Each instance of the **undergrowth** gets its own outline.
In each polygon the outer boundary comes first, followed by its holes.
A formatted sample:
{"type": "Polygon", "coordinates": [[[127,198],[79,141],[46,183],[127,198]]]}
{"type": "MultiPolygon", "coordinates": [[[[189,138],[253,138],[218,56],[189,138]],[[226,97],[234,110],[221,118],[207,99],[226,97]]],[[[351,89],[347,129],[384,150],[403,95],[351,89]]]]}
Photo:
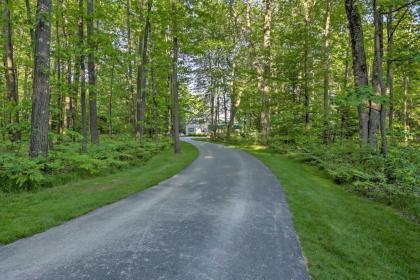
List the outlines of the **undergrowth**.
{"type": "Polygon", "coordinates": [[[25,144],[13,147],[1,147],[3,151],[0,155],[0,191],[9,192],[29,191],[61,184],[79,178],[84,178],[106,174],[127,168],[130,166],[137,165],[145,162],[155,154],[169,146],[169,143],[165,138],[158,143],[149,140],[145,140],[141,143],[129,136],[124,137],[112,138],[103,137],[100,145],[90,145],[86,153],[80,152],[80,144],[68,141],[55,144],[53,149],[49,153],[49,158],[44,158],[30,159],[27,154],[25,149],[22,148],[25,144]]]}

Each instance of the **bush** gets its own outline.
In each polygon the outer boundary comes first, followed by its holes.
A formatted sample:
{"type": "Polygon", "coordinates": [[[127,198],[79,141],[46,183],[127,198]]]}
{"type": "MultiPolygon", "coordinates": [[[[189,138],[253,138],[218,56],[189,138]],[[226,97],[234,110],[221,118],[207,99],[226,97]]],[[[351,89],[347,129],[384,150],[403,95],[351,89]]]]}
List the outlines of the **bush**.
{"type": "Polygon", "coordinates": [[[371,199],[381,201],[398,209],[418,220],[420,217],[420,202],[419,198],[420,190],[420,155],[415,148],[403,147],[391,147],[387,157],[378,154],[361,151],[357,145],[350,141],[346,142],[334,143],[327,145],[311,142],[306,139],[300,138],[292,142],[286,137],[279,136],[271,139],[270,144],[270,149],[278,153],[282,153],[316,166],[324,170],[333,180],[339,184],[345,185],[350,191],[354,191],[371,199]]]}
{"type": "Polygon", "coordinates": [[[26,154],[15,152],[8,152],[0,154],[0,191],[6,192],[27,191],[45,187],[49,187],[55,184],[64,182],[75,178],[95,176],[112,172],[145,162],[157,153],[169,147],[169,141],[164,139],[158,144],[148,140],[141,143],[129,137],[124,137],[116,139],[103,138],[100,146],[89,146],[87,154],[80,154],[80,145],[68,141],[54,145],[54,150],[50,151],[48,159],[29,159],[26,154]]]}

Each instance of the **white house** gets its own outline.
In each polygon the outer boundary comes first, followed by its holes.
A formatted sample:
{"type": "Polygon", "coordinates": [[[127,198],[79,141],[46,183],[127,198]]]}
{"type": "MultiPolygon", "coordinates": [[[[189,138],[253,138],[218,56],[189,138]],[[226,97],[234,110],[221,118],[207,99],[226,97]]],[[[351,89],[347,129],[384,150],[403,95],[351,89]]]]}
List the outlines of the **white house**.
{"type": "Polygon", "coordinates": [[[186,125],[186,130],[185,128],[186,134],[187,136],[193,134],[207,134],[208,132],[208,124],[206,123],[190,123],[186,125]]]}

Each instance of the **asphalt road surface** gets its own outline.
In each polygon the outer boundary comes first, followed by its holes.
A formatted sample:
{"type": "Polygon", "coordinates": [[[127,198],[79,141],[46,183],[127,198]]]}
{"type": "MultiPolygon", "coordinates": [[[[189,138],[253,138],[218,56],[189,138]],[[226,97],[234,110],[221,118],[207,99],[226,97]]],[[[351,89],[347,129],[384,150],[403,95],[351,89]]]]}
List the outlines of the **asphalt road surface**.
{"type": "Polygon", "coordinates": [[[18,241],[0,248],[0,280],[25,279],[78,279],[140,279],[149,280],[166,279],[189,280],[236,280],[309,279],[305,263],[281,186],[270,170],[254,157],[238,150],[213,144],[188,140],[200,150],[200,156],[184,171],[156,186],[39,234],[18,241]]]}

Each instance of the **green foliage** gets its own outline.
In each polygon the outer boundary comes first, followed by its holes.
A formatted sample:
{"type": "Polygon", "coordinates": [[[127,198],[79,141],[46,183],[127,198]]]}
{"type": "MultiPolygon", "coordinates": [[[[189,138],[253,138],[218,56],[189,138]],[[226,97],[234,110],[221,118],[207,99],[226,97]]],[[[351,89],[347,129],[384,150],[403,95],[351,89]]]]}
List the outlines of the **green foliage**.
{"type": "Polygon", "coordinates": [[[163,139],[159,144],[147,140],[141,143],[130,137],[119,137],[121,138],[109,139],[104,138],[100,146],[93,146],[89,147],[89,152],[85,154],[79,152],[79,145],[72,143],[66,142],[56,145],[51,151],[48,159],[41,158],[33,160],[29,159],[26,154],[10,153],[11,152],[0,155],[0,191],[6,192],[27,191],[47,187],[71,180],[77,177],[84,177],[95,176],[124,169],[130,166],[148,161],[152,156],[168,147],[169,143],[167,139],[163,139]]]}
{"type": "Polygon", "coordinates": [[[11,154],[2,154],[0,157],[0,190],[7,191],[13,191],[11,190],[19,191],[32,189],[40,187],[46,184],[46,179],[41,170],[40,169],[40,164],[37,162],[29,159],[25,157],[17,158],[11,154]]]}
{"type": "Polygon", "coordinates": [[[361,194],[365,196],[385,203],[401,210],[409,216],[415,219],[420,219],[420,201],[419,197],[420,189],[420,155],[416,153],[415,148],[403,147],[392,147],[389,153],[386,157],[370,152],[361,151],[359,147],[350,141],[345,141],[326,145],[305,139],[299,138],[296,144],[286,144],[280,138],[274,138],[270,146],[274,151],[286,154],[292,157],[319,167],[327,172],[327,173],[336,183],[344,185],[350,190],[361,194]]]}

